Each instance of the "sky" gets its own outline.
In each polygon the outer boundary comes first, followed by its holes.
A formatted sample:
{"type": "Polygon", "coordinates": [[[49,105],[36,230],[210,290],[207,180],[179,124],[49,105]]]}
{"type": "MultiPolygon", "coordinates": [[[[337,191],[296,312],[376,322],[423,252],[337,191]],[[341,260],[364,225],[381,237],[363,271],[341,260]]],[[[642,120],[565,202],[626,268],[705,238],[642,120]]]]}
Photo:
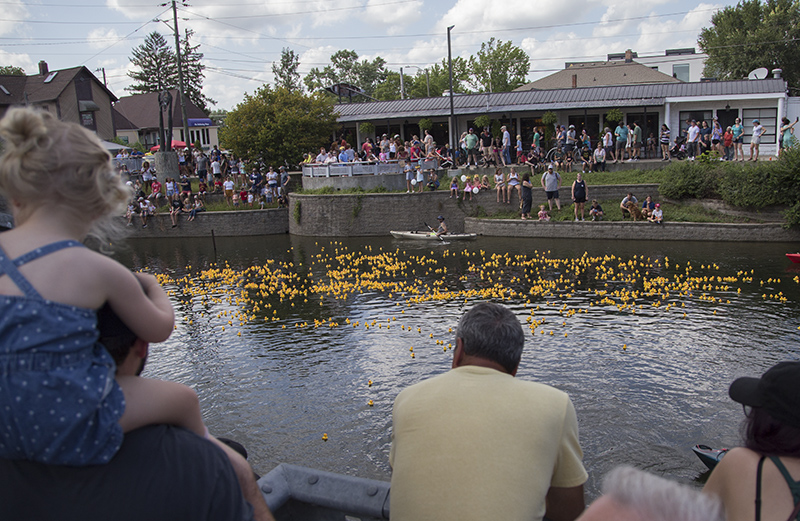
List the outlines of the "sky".
{"type": "MultiPolygon", "coordinates": [[[[187,27],[195,32],[192,43],[199,43],[206,67],[204,93],[218,103],[212,108],[230,110],[265,83],[273,83],[272,63],[279,62],[282,48],[292,49],[300,58],[301,77],[314,67],[322,69],[336,50],[354,49],[362,59],[384,58],[387,69],[412,74],[447,57],[447,26],[451,26],[452,55],[468,58],[492,37],[521,47],[531,57],[530,81],[562,69],[567,61],[605,60],[608,53],[620,53],[632,48],[640,57],[662,55],[666,49],[694,47],[701,28],[709,26],[714,11],[734,3],[699,3],[688,0],[421,0],[190,0],[177,2],[178,27],[182,34],[187,27]]],[[[157,31],[174,43],[172,4],[145,0],[0,0],[0,65],[20,66],[29,74],[36,74],[39,60],[47,61],[50,71],[84,65],[92,71],[118,97],[128,95],[131,50],[141,44],[149,33],[157,31]]]]}

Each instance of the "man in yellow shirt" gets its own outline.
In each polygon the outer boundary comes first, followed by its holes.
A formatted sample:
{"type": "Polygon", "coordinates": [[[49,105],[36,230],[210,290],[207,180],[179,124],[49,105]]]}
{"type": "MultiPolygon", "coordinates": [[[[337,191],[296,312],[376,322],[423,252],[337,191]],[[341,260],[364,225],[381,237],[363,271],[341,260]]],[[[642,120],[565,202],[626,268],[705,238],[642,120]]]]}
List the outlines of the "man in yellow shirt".
{"type": "Polygon", "coordinates": [[[395,400],[393,412],[393,436],[390,458],[392,469],[390,513],[393,521],[456,520],[541,520],[545,516],[553,521],[572,521],[584,510],[583,485],[587,479],[579,443],[576,413],[567,394],[546,385],[515,378],[524,345],[524,334],[519,321],[511,311],[497,304],[480,303],[461,318],[457,331],[452,370],[404,389],[395,400]]]}

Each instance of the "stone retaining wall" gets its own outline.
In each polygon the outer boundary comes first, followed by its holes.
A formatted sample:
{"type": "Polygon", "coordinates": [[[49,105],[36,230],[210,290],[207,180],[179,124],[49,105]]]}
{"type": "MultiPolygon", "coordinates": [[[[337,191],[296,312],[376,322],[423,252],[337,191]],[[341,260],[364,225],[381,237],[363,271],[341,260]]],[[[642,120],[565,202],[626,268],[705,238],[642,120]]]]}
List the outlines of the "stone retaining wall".
{"type": "Polygon", "coordinates": [[[215,236],[222,237],[256,236],[288,233],[288,210],[284,208],[273,209],[236,211],[206,212],[199,213],[194,221],[188,223],[186,214],[181,215],[177,228],[172,228],[169,214],[165,212],[148,218],[148,228],[142,228],[139,216],[134,217],[133,222],[128,239],[147,238],[156,238],[207,237],[211,236],[213,230],[215,236]]]}
{"type": "MultiPolygon", "coordinates": [[[[348,194],[326,195],[321,194],[307,195],[290,193],[289,198],[289,232],[294,235],[313,236],[365,236],[388,235],[390,230],[424,230],[423,221],[435,227],[438,214],[445,216],[449,230],[463,233],[465,218],[487,216],[502,212],[519,212],[519,200],[514,193],[511,204],[496,203],[497,195],[495,191],[485,191],[473,196],[472,200],[463,201],[450,198],[448,189],[440,189],[434,192],[429,191],[417,194],[394,193],[386,194],[348,194]]],[[[588,186],[589,197],[601,200],[622,199],[630,190],[642,198],[648,193],[658,199],[658,184],[645,185],[612,185],[588,186]]],[[[533,198],[535,207],[546,202],[545,192],[540,188],[534,188],[533,198]]],[[[560,195],[566,206],[571,203],[570,186],[562,187],[560,195]]]]}
{"type": "Polygon", "coordinates": [[[762,242],[788,242],[800,240],[800,230],[786,230],[779,224],[719,223],[689,223],[667,222],[661,225],[645,222],[590,222],[544,222],[534,221],[466,218],[465,223],[465,232],[481,235],[504,237],[598,239],[704,241],[762,242]]]}

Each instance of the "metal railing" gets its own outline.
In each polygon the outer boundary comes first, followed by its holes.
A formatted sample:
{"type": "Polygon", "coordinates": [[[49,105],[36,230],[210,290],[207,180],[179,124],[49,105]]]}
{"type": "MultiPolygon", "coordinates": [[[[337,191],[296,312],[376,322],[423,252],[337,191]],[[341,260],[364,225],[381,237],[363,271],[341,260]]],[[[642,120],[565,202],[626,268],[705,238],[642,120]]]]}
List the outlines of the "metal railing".
{"type": "Polygon", "coordinates": [[[434,170],[439,169],[439,163],[438,159],[424,159],[404,162],[395,160],[387,162],[362,162],[319,164],[302,165],[303,176],[310,177],[349,177],[365,175],[376,175],[397,174],[402,173],[405,164],[409,164],[413,167],[419,164],[422,170],[434,170]]]}

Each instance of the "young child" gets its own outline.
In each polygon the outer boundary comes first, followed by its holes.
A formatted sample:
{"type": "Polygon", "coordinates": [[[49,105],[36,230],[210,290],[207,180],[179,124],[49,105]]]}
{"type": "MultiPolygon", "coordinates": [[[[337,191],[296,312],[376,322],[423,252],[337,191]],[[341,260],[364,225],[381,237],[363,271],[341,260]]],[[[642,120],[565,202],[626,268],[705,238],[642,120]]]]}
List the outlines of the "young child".
{"type": "Polygon", "coordinates": [[[663,215],[660,204],[658,202],[654,209],[648,218],[649,221],[658,224],[663,224],[663,215]]]}
{"type": "Polygon", "coordinates": [[[234,192],[232,196],[232,204],[235,209],[239,209],[238,208],[240,204],[241,197],[239,192],[234,192]]]}
{"type": "Polygon", "coordinates": [[[451,182],[450,189],[450,198],[453,198],[458,199],[458,191],[459,187],[457,178],[453,177],[451,182]]]}
{"type": "MultiPolygon", "coordinates": [[[[0,235],[0,352],[5,360],[31,361],[27,364],[6,364],[0,376],[0,458],[30,460],[52,465],[87,466],[108,463],[120,448],[124,433],[154,423],[172,423],[207,437],[196,394],[190,388],[176,383],[129,376],[114,377],[115,363],[107,351],[98,343],[97,310],[107,303],[141,341],[162,342],[171,335],[175,318],[169,298],[153,275],[132,272],[111,258],[84,247],[81,241],[91,234],[107,245],[113,233],[115,218],[130,193],[111,167],[110,157],[95,134],[78,125],[59,121],[48,113],[25,108],[11,108],[0,123],[5,149],[0,162],[0,191],[11,204],[16,227],[0,235]],[[18,330],[24,324],[24,336],[18,330]]],[[[251,490],[252,471],[242,457],[227,451],[241,480],[249,480],[242,490],[251,490]]],[[[257,491],[247,497],[251,503],[264,499],[257,491]]]]}
{"type": "Polygon", "coordinates": [[[469,200],[471,201],[473,197],[473,195],[472,188],[473,190],[472,180],[468,177],[467,177],[465,186],[464,188],[463,199],[466,200],[467,196],[468,193],[469,195],[469,200]]]}
{"type": "Polygon", "coordinates": [[[489,182],[489,180],[488,175],[483,175],[480,185],[480,189],[483,190],[490,190],[491,188],[489,182]]]}
{"type": "Polygon", "coordinates": [[[592,200],[592,203],[589,212],[592,221],[598,221],[603,219],[604,214],[603,210],[601,206],[597,200],[592,200]]]}
{"type": "Polygon", "coordinates": [[[545,205],[541,204],[539,208],[538,217],[539,221],[549,222],[550,221],[550,217],[548,212],[545,208],[545,205]]]}
{"type": "Polygon", "coordinates": [[[125,216],[127,220],[127,226],[132,226],[132,219],[136,212],[136,206],[133,201],[132,199],[128,204],[126,214],[125,216]]]}

